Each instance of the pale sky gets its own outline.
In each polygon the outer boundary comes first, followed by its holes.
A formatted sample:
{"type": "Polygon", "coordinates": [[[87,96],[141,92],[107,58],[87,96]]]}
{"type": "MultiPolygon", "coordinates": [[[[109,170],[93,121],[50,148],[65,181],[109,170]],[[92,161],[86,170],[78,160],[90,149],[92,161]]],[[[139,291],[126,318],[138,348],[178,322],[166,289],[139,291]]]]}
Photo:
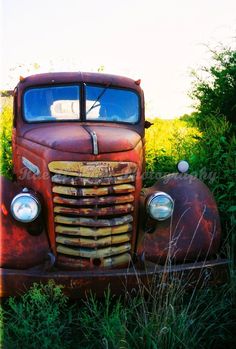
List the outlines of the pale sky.
{"type": "Polygon", "coordinates": [[[236,48],[236,0],[91,0],[0,0],[1,6],[1,72],[0,89],[11,89],[17,84],[19,75],[26,76],[36,72],[59,71],[96,71],[102,64],[105,68],[104,72],[126,76],[136,79],[141,78],[147,105],[147,116],[159,116],[168,118],[191,112],[191,101],[187,96],[192,81],[190,71],[204,65],[210,65],[210,57],[206,44],[215,49],[219,42],[236,48]],[[35,72],[34,63],[40,64],[40,68],[35,72]]]}

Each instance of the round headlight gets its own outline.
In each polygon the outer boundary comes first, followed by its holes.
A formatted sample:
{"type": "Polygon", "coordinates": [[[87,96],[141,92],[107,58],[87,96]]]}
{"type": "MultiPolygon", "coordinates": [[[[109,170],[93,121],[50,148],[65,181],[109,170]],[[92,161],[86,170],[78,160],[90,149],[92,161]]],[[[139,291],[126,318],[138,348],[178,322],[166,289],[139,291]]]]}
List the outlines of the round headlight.
{"type": "Polygon", "coordinates": [[[29,193],[23,193],[16,195],[13,199],[11,203],[11,212],[13,216],[16,220],[21,222],[28,223],[34,221],[39,215],[41,208],[40,202],[37,199],[37,198],[29,193]]]}
{"type": "Polygon", "coordinates": [[[147,206],[147,211],[151,217],[152,218],[160,221],[168,219],[172,214],[173,213],[174,203],[173,199],[167,194],[163,192],[158,192],[154,194],[148,199],[147,206]]]}

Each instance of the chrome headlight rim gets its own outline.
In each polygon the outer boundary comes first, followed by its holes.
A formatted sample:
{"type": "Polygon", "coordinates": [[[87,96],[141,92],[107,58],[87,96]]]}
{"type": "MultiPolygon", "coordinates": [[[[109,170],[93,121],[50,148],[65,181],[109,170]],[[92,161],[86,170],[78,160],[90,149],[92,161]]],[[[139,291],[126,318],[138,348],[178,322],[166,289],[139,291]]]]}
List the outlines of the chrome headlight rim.
{"type": "Polygon", "coordinates": [[[34,195],[30,193],[27,193],[23,192],[18,194],[12,199],[10,207],[10,210],[12,215],[15,220],[22,223],[30,223],[36,220],[39,216],[41,212],[41,204],[38,198],[34,195]],[[14,210],[14,205],[17,201],[20,198],[24,198],[22,197],[27,197],[31,199],[36,203],[38,210],[37,209],[37,214],[31,219],[27,219],[23,220],[16,216],[14,210]]]}
{"type": "Polygon", "coordinates": [[[146,208],[147,212],[151,218],[157,221],[164,221],[168,219],[172,216],[174,209],[174,201],[170,195],[164,192],[158,191],[160,192],[156,192],[149,197],[146,204],[146,208]],[[158,197],[159,196],[165,196],[171,203],[172,208],[167,216],[163,218],[157,218],[152,215],[151,210],[150,212],[151,203],[154,199],[158,197]]]}

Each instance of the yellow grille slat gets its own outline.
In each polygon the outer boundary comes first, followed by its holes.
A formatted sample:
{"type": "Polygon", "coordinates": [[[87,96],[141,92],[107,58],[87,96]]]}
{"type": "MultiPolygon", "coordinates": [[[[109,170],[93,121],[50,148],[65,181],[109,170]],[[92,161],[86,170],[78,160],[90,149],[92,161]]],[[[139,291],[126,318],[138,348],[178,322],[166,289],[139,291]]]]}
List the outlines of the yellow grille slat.
{"type": "Polygon", "coordinates": [[[119,204],[133,202],[135,197],[131,194],[128,195],[114,196],[87,197],[85,198],[79,198],[77,199],[59,196],[55,196],[52,201],[57,204],[71,205],[78,206],[96,205],[113,204],[119,204]]]}
{"type": "Polygon", "coordinates": [[[94,178],[113,177],[117,177],[123,175],[131,174],[135,173],[137,169],[137,165],[132,162],[109,162],[103,161],[105,162],[97,161],[92,162],[60,161],[53,161],[48,164],[48,167],[51,172],[61,174],[79,177],[94,178]]]}
{"type": "Polygon", "coordinates": [[[78,188],[66,186],[59,186],[55,185],[52,190],[54,193],[67,195],[76,196],[100,196],[112,194],[126,193],[133,192],[135,191],[135,187],[133,185],[129,184],[123,184],[119,185],[107,187],[91,188],[78,188]]]}
{"type": "Polygon", "coordinates": [[[124,214],[132,212],[134,209],[133,205],[129,204],[124,204],[126,205],[118,205],[105,207],[95,208],[75,208],[59,206],[55,206],[54,208],[54,212],[57,213],[68,214],[72,214],[76,216],[80,215],[85,216],[103,216],[119,214],[124,214]]]}
{"type": "Polygon", "coordinates": [[[57,174],[52,176],[52,182],[54,183],[66,185],[89,186],[96,185],[94,186],[103,185],[120,184],[134,182],[135,180],[135,175],[131,174],[131,175],[120,176],[116,177],[94,178],[89,178],[75,177],[57,174]]]}
{"type": "MultiPolygon", "coordinates": [[[[117,267],[126,265],[127,266],[131,260],[131,255],[128,253],[124,253],[119,255],[110,257],[102,258],[100,260],[99,267],[103,267],[108,268],[117,267]]],[[[70,257],[62,254],[58,254],[58,260],[60,264],[63,259],[62,265],[63,263],[63,266],[70,267],[70,269],[73,265],[73,269],[79,269],[88,268],[87,264],[84,265],[84,259],[80,258],[78,258],[70,257]],[[66,260],[65,257],[65,256],[66,256],[66,260]]]]}
{"type": "Polygon", "coordinates": [[[77,246],[93,248],[98,248],[112,245],[119,244],[130,241],[130,234],[119,234],[121,235],[109,236],[105,237],[95,240],[96,239],[80,238],[67,237],[61,236],[57,236],[56,241],[58,243],[65,245],[77,246]]]}
{"type": "Polygon", "coordinates": [[[117,267],[122,265],[129,264],[131,260],[131,255],[128,253],[127,253],[117,256],[106,258],[103,259],[101,265],[104,267],[117,267]]]}
{"type": "Polygon", "coordinates": [[[132,230],[132,225],[130,224],[125,224],[121,225],[112,227],[97,228],[79,227],[74,227],[58,225],[56,226],[55,231],[60,234],[71,235],[75,235],[91,237],[100,237],[110,235],[119,234],[128,232],[132,230]]]}
{"type": "Polygon", "coordinates": [[[124,224],[125,223],[129,223],[133,221],[133,217],[130,215],[115,218],[109,219],[96,219],[80,217],[65,217],[67,216],[56,215],[54,221],[57,223],[72,225],[90,226],[95,227],[110,227],[124,224]]]}
{"type": "Polygon", "coordinates": [[[67,254],[72,256],[76,256],[86,258],[101,258],[108,257],[126,252],[127,252],[131,249],[131,245],[130,243],[126,243],[120,246],[112,246],[95,250],[91,249],[82,248],[78,248],[66,247],[62,245],[58,245],[57,247],[57,251],[58,253],[67,254]]]}

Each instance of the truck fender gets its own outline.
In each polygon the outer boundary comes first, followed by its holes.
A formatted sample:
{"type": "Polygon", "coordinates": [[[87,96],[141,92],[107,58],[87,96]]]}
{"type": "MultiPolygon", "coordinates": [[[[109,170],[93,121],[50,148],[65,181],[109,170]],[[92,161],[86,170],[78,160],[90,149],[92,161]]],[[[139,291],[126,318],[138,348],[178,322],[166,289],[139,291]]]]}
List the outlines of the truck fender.
{"type": "MultiPolygon", "coordinates": [[[[15,220],[12,216],[10,209],[11,202],[14,197],[21,192],[23,188],[16,183],[12,182],[4,177],[0,175],[1,193],[1,206],[0,221],[1,243],[1,249],[0,266],[4,268],[24,269],[29,268],[42,263],[48,259],[48,253],[50,252],[48,240],[44,227],[40,233],[41,234],[33,235],[29,233],[29,224],[22,223],[15,220]]],[[[29,223],[30,225],[34,224],[38,224],[38,222],[29,223]]]]}
{"type": "Polygon", "coordinates": [[[197,178],[187,174],[171,174],[163,177],[158,180],[153,187],[144,190],[141,198],[140,209],[141,210],[140,217],[144,217],[141,226],[140,239],[138,243],[138,255],[150,261],[161,263],[165,263],[168,258],[176,263],[181,262],[194,261],[208,258],[216,254],[219,248],[220,243],[221,229],[219,215],[216,203],[212,194],[205,184],[197,178]],[[164,221],[155,221],[149,217],[146,211],[146,204],[149,196],[158,191],[165,192],[171,196],[174,201],[174,208],[173,215],[168,219],[164,221]]]}

